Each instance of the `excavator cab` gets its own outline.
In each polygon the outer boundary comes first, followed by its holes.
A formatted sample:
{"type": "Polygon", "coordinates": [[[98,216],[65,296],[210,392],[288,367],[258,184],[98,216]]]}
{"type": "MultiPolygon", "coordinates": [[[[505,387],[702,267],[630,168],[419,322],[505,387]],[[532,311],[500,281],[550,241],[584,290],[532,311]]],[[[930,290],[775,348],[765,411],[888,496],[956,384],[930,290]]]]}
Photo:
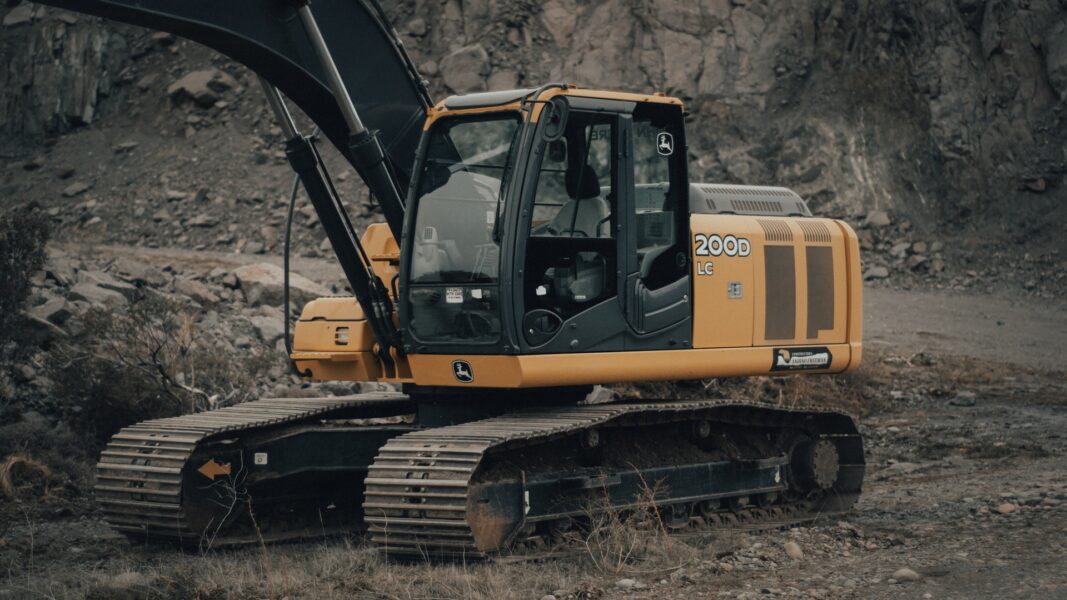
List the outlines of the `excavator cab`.
{"type": "Polygon", "coordinates": [[[432,111],[416,160],[408,205],[407,235],[402,245],[399,308],[407,353],[514,354],[613,351],[677,347],[687,339],[686,326],[691,316],[688,250],[687,176],[682,105],[672,98],[613,93],[608,98],[567,86],[468,95],[446,99],[432,111]]]}

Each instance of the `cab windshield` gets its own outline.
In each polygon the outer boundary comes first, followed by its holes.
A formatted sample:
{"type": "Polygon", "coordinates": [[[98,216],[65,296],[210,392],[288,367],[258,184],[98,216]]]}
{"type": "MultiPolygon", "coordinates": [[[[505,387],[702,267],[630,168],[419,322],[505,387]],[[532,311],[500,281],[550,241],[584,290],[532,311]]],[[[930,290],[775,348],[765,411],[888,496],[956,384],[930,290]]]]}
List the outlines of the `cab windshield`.
{"type": "Polygon", "coordinates": [[[496,223],[503,211],[503,192],[512,166],[520,120],[516,112],[486,116],[443,118],[431,128],[422,170],[419,174],[410,268],[409,291],[413,334],[420,340],[427,342],[494,342],[500,337],[498,280],[500,255],[496,223]]]}

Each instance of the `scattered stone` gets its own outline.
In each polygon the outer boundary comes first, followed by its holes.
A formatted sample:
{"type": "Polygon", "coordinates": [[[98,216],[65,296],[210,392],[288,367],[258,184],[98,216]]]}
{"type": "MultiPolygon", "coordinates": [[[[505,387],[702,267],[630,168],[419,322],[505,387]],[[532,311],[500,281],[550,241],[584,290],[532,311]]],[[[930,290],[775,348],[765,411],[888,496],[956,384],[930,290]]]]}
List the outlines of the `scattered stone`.
{"type": "Polygon", "coordinates": [[[926,256],[920,255],[913,255],[908,257],[907,264],[910,270],[914,270],[918,269],[925,264],[928,260],[926,256]]]}
{"type": "Polygon", "coordinates": [[[69,298],[76,300],[82,300],[98,306],[105,305],[124,305],[127,301],[126,297],[121,293],[103,288],[90,282],[81,282],[72,287],[69,292],[69,298]]]}
{"type": "Polygon", "coordinates": [[[1026,189],[1032,192],[1039,193],[1046,191],[1047,187],[1047,181],[1043,178],[1037,178],[1035,179],[1029,179],[1024,182],[1025,188],[1026,189]]]}
{"type": "Polygon", "coordinates": [[[1005,515],[1013,513],[1018,509],[1017,505],[1009,502],[1005,502],[997,506],[996,511],[1001,514],[1005,515]]]}
{"type": "Polygon", "coordinates": [[[209,287],[203,283],[194,279],[182,278],[175,279],[175,291],[188,297],[201,304],[215,304],[219,302],[219,297],[211,291],[209,287]]]}
{"type": "Polygon", "coordinates": [[[635,587],[637,583],[636,579],[627,578],[618,580],[614,583],[615,587],[628,590],[635,587]]]}
{"type": "Polygon", "coordinates": [[[406,29],[408,34],[414,37],[420,37],[425,36],[428,32],[428,27],[426,21],[421,18],[416,18],[409,22],[406,29]]]}
{"type": "Polygon", "coordinates": [[[176,41],[176,37],[172,34],[167,32],[155,32],[150,37],[151,41],[162,46],[170,46],[176,41]]]}
{"type": "Polygon", "coordinates": [[[220,98],[221,94],[237,86],[236,80],[228,74],[218,69],[209,69],[190,72],[170,85],[167,90],[168,95],[175,101],[179,101],[185,98],[190,98],[200,105],[206,108],[215,104],[220,98]]]}
{"type": "Polygon", "coordinates": [[[12,9],[3,19],[2,24],[6,27],[13,27],[30,22],[33,18],[34,5],[30,3],[26,3],[12,9]]]}
{"type": "Polygon", "coordinates": [[[804,556],[803,550],[794,540],[784,543],[783,548],[787,556],[795,560],[801,560],[804,556]]]}
{"type": "Polygon", "coordinates": [[[489,73],[489,56],[485,49],[479,44],[474,44],[457,49],[443,58],[440,63],[439,68],[443,80],[446,86],[456,93],[465,93],[483,91],[487,89],[486,78],[489,73]]]}
{"type": "Polygon", "coordinates": [[[506,90],[515,89],[518,85],[518,75],[515,71],[507,70],[502,70],[491,73],[487,85],[489,91],[506,90]]]}
{"type": "Polygon", "coordinates": [[[928,246],[926,242],[919,241],[912,244],[911,249],[912,253],[917,254],[924,254],[928,251],[928,246]]]}
{"type": "Polygon", "coordinates": [[[418,70],[421,75],[428,77],[436,76],[439,72],[437,61],[429,60],[418,65],[418,70]]]}
{"type": "Polygon", "coordinates": [[[61,297],[56,297],[47,301],[41,305],[30,309],[29,313],[36,317],[61,326],[69,319],[72,314],[65,299],[61,297]]]}
{"type": "Polygon", "coordinates": [[[952,400],[948,401],[950,405],[964,407],[972,407],[976,405],[976,394],[971,391],[960,391],[952,400]]]}
{"type": "Polygon", "coordinates": [[[901,568],[894,572],[892,578],[900,582],[912,582],[917,581],[922,578],[918,573],[911,569],[907,568],[901,568]]]}
{"type": "MultiPolygon", "coordinates": [[[[284,272],[279,266],[267,263],[240,266],[234,273],[248,303],[253,306],[266,305],[276,306],[281,305],[283,298],[284,272]]],[[[328,289],[292,271],[290,275],[290,297],[292,304],[296,307],[316,298],[331,295],[328,289]]]]}
{"type": "Polygon", "coordinates": [[[885,267],[878,266],[869,268],[862,278],[866,281],[871,280],[884,279],[889,277],[889,270],[885,267]]]}
{"type": "Polygon", "coordinates": [[[162,222],[166,221],[168,222],[172,220],[172,216],[170,214],[165,208],[161,208],[152,215],[152,220],[156,222],[162,222]]]}
{"type": "Polygon", "coordinates": [[[125,297],[127,300],[132,301],[138,298],[140,294],[139,290],[135,286],[117,279],[106,273],[98,271],[81,271],[79,274],[79,282],[92,284],[102,289],[118,293],[125,297]]]}
{"type": "Polygon", "coordinates": [[[907,242],[901,242],[892,246],[890,250],[890,255],[896,258],[904,258],[907,254],[908,250],[911,245],[907,242]]]}
{"type": "Polygon", "coordinates": [[[186,223],[191,227],[208,228],[218,226],[218,219],[206,213],[200,213],[186,223]]]}
{"type": "Polygon", "coordinates": [[[38,170],[45,166],[46,162],[45,158],[42,156],[38,156],[23,164],[23,168],[28,171],[38,170]]]}
{"type": "Polygon", "coordinates": [[[150,73],[140,78],[136,83],[136,87],[142,91],[146,91],[150,89],[153,84],[157,81],[158,77],[158,73],[150,73]]]}
{"type": "Polygon", "coordinates": [[[112,148],[115,154],[123,154],[129,152],[138,147],[139,143],[134,141],[128,141],[118,144],[112,148]]]}
{"type": "Polygon", "coordinates": [[[266,316],[254,316],[249,319],[259,338],[269,345],[273,345],[278,340],[284,336],[284,329],[280,314],[274,317],[266,316]]]}
{"type": "Polygon", "coordinates": [[[84,182],[76,182],[63,189],[62,193],[64,197],[75,197],[91,189],[91,185],[84,182]]]}
{"type": "Polygon", "coordinates": [[[892,222],[887,212],[882,210],[869,211],[865,219],[864,224],[869,227],[880,228],[891,225],[892,222]]]}
{"type": "Polygon", "coordinates": [[[15,373],[15,379],[17,383],[26,383],[36,379],[36,372],[30,365],[24,364],[16,366],[15,373]]]}
{"type": "Polygon", "coordinates": [[[168,189],[165,192],[165,199],[169,202],[174,202],[183,200],[188,197],[187,193],[168,189]]]}
{"type": "Polygon", "coordinates": [[[58,256],[49,256],[45,264],[45,271],[46,277],[50,278],[58,284],[62,286],[67,287],[75,282],[76,272],[74,266],[70,260],[64,257],[58,256]]]}
{"type": "Polygon", "coordinates": [[[29,343],[39,345],[46,345],[59,338],[66,337],[67,333],[51,322],[30,314],[20,321],[20,332],[18,339],[23,343],[29,343]]]}

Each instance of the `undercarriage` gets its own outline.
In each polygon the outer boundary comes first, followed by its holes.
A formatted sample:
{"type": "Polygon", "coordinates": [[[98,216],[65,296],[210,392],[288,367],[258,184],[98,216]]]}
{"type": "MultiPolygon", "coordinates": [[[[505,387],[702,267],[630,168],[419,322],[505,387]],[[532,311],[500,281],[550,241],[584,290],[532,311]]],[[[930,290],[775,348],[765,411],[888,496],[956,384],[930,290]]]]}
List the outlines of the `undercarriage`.
{"type": "Polygon", "coordinates": [[[201,547],[279,541],[366,530],[370,540],[392,556],[486,557],[546,550],[602,513],[624,515],[652,511],[667,529],[788,525],[847,510],[858,499],[864,472],[862,441],[850,416],[834,411],[790,409],[728,400],[615,402],[595,405],[534,405],[491,417],[468,411],[466,422],[441,426],[448,404],[415,401],[409,394],[379,394],[317,399],[269,399],[194,415],[149,421],[126,428],[112,438],[97,467],[97,497],[111,526],[137,540],[166,541],[201,547]]]}

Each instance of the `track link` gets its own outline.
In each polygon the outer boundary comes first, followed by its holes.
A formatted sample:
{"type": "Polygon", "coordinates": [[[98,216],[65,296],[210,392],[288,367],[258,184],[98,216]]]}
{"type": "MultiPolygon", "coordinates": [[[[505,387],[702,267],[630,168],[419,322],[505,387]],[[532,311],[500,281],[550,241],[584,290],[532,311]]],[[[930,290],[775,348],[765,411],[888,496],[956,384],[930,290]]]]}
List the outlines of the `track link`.
{"type": "MultiPolygon", "coordinates": [[[[525,446],[546,448],[555,441],[598,428],[630,426],[639,427],[705,418],[719,424],[771,428],[796,428],[833,439],[842,452],[841,474],[830,499],[811,506],[803,503],[772,508],[739,510],[736,514],[708,516],[708,525],[741,525],[759,520],[802,522],[806,511],[838,512],[847,509],[858,497],[864,469],[861,440],[850,417],[841,413],[815,409],[795,410],[729,401],[698,401],[572,406],[520,411],[499,417],[457,425],[413,432],[391,439],[382,448],[367,474],[364,509],[371,540],[392,555],[467,557],[497,555],[508,549],[493,545],[503,540],[521,543],[521,535],[502,535],[497,529],[505,526],[479,495],[481,470],[491,467],[495,456],[525,446]]],[[[768,457],[766,473],[774,475],[789,462],[768,457]]]]}
{"type": "MultiPolygon", "coordinates": [[[[166,539],[182,542],[197,542],[202,534],[193,524],[188,511],[188,487],[184,481],[191,469],[197,468],[188,462],[204,444],[218,439],[332,419],[358,419],[370,410],[376,415],[391,411],[400,413],[411,408],[408,397],[401,394],[378,393],[355,396],[306,399],[284,398],[260,400],[207,412],[142,422],[123,429],[113,437],[101,454],[96,470],[95,498],[103,510],[105,520],[116,530],[136,539],[166,539]]],[[[278,533],[276,537],[283,540],[285,533],[278,533]]]]}

